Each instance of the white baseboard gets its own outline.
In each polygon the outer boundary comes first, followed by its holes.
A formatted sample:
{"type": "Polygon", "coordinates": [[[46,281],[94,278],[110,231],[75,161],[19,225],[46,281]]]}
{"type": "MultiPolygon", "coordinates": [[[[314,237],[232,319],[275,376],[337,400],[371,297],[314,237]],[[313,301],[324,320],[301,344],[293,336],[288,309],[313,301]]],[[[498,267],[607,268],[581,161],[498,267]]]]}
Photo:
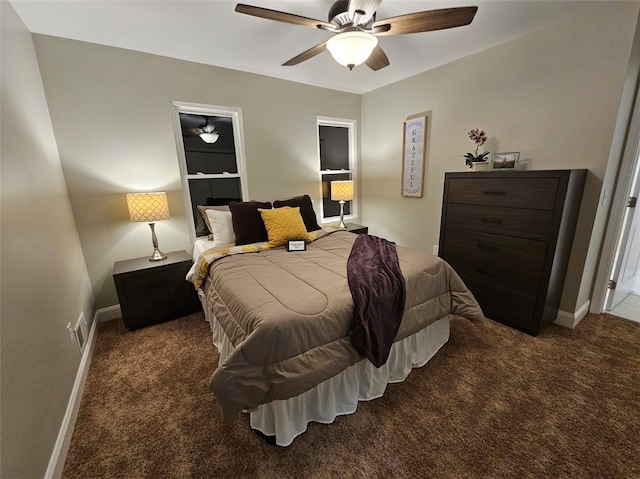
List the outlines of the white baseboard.
{"type": "Polygon", "coordinates": [[[97,326],[99,322],[115,319],[121,316],[120,310],[120,306],[116,305],[98,310],[95,314],[94,318],[81,360],[66,410],[50,460],[44,478],[47,479],[57,479],[61,477],[64,464],[71,440],[82,396],[83,391],[92,357],[97,336],[97,326]]]}
{"type": "Polygon", "coordinates": [[[117,305],[107,307],[101,309],[96,312],[96,321],[102,322],[114,319],[120,318],[122,315],[120,305],[116,304],[117,305]]]}
{"type": "Polygon", "coordinates": [[[587,313],[590,305],[590,301],[588,300],[574,313],[570,313],[563,311],[559,310],[557,317],[553,324],[555,324],[572,329],[574,329],[577,325],[584,317],[587,313]]]}

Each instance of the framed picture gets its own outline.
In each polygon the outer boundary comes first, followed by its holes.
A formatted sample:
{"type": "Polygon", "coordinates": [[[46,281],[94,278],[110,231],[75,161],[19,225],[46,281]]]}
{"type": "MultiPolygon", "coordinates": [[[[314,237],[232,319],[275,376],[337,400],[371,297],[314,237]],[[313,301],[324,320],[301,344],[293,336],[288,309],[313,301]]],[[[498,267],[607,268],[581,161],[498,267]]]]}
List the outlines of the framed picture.
{"type": "Polygon", "coordinates": [[[519,158],[520,154],[519,152],[508,152],[506,153],[496,153],[492,155],[491,166],[491,170],[497,170],[514,171],[518,169],[519,158]]]}
{"type": "Polygon", "coordinates": [[[306,244],[305,240],[289,240],[287,244],[287,251],[306,251],[306,244]]]}
{"type": "Polygon", "coordinates": [[[426,145],[426,132],[427,120],[426,116],[405,120],[403,131],[403,155],[402,178],[402,196],[409,197],[423,197],[424,166],[426,145]]]}

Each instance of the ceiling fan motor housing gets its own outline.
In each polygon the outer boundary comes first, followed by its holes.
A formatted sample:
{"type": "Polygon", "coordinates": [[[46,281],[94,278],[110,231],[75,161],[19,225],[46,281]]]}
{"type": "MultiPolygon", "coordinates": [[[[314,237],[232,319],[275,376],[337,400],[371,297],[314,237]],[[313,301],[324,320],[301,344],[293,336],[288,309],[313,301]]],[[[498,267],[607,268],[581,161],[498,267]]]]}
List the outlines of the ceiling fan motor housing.
{"type": "MultiPolygon", "coordinates": [[[[337,0],[331,7],[328,14],[328,19],[329,23],[333,23],[339,27],[343,27],[349,25],[353,23],[353,19],[349,18],[349,0],[337,0]]],[[[375,21],[375,12],[366,24],[361,26],[367,28],[375,21]]]]}

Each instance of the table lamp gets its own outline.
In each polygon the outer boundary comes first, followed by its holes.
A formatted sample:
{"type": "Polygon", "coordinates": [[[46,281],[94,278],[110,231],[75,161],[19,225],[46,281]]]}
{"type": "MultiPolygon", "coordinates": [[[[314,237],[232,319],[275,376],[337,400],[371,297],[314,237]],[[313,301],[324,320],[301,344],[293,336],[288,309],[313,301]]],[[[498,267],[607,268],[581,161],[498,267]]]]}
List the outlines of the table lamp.
{"type": "Polygon", "coordinates": [[[340,181],[331,181],[331,200],[340,202],[340,219],[339,228],[347,228],[343,220],[344,216],[344,205],[345,201],[351,201],[354,197],[354,185],[353,180],[344,180],[340,181]]]}
{"type": "Polygon", "coordinates": [[[151,193],[128,193],[126,194],[129,213],[131,222],[148,222],[152,233],[152,242],[154,249],[153,253],[149,259],[151,261],[158,261],[166,259],[167,255],[161,252],[158,248],[158,241],[155,232],[155,221],[170,219],[167,196],[165,192],[153,192],[151,193]]]}

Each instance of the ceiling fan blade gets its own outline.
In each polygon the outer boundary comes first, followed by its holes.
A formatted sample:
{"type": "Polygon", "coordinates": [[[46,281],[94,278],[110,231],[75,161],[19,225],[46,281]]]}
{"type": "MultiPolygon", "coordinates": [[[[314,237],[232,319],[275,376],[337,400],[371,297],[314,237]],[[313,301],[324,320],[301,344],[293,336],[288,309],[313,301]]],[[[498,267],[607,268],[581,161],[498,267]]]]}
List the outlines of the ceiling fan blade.
{"type": "Polygon", "coordinates": [[[309,27],[332,31],[336,31],[336,26],[332,24],[323,21],[288,13],[239,3],[235,8],[236,12],[245,14],[261,18],[278,21],[291,24],[309,27]]]}
{"type": "Polygon", "coordinates": [[[356,25],[365,24],[372,18],[382,0],[349,0],[349,17],[356,25]]]}
{"type": "Polygon", "coordinates": [[[196,136],[203,132],[201,128],[182,128],[183,135],[192,136],[196,136]]]}
{"type": "Polygon", "coordinates": [[[369,57],[365,62],[368,67],[375,71],[377,71],[389,65],[389,61],[387,56],[379,45],[377,45],[369,57]]]}
{"type": "Polygon", "coordinates": [[[467,25],[471,23],[478,8],[477,6],[468,7],[450,8],[419,12],[389,18],[377,21],[372,26],[373,32],[378,36],[394,35],[425,32],[450,28],[467,25]]]}
{"type": "Polygon", "coordinates": [[[326,49],[326,41],[313,47],[305,51],[289,60],[282,65],[285,66],[292,66],[296,65],[313,57],[325,51],[326,49]]]}

